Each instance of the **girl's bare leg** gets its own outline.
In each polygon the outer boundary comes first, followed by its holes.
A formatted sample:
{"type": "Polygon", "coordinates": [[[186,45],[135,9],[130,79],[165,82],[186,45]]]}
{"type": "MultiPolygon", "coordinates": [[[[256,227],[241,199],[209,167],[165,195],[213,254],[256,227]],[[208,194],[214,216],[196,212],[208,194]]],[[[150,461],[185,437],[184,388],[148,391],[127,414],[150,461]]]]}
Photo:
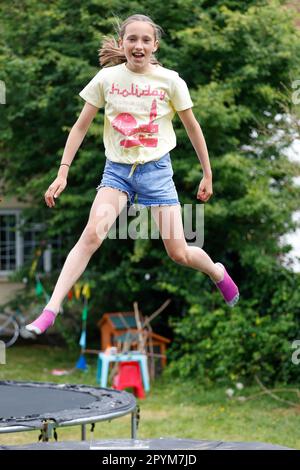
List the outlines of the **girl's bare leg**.
{"type": "Polygon", "coordinates": [[[224,273],[223,268],[214,263],[207,253],[201,248],[194,246],[190,246],[187,244],[185,239],[180,205],[176,205],[172,206],[155,206],[151,207],[151,213],[159,229],[166,250],[171,259],[178,263],[198,270],[206,274],[215,282],[222,280],[224,273]]]}
{"type": "Polygon", "coordinates": [[[58,279],[51,297],[45,308],[50,310],[55,313],[58,313],[62,302],[69,291],[85,270],[90,259],[93,254],[101,245],[111,227],[120,213],[127,203],[127,194],[116,189],[106,187],[102,187],[98,191],[91,208],[87,224],[80,238],[68,255],[58,279]]]}

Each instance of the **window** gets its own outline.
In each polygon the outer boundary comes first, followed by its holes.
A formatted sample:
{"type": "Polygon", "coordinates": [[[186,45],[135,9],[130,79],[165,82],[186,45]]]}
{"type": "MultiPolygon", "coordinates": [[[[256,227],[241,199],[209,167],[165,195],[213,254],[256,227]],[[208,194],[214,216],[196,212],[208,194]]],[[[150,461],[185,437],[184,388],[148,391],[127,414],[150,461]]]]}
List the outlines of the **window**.
{"type": "MultiPolygon", "coordinates": [[[[44,228],[42,224],[31,224],[28,228],[21,230],[21,225],[22,221],[21,214],[21,210],[15,210],[5,209],[0,211],[0,276],[5,276],[11,274],[25,264],[33,261],[35,249],[40,246],[40,234],[44,228]]],[[[38,271],[50,272],[52,267],[52,246],[59,251],[60,245],[60,240],[51,241],[51,243],[47,240],[45,248],[43,251],[43,256],[38,265],[38,271]]],[[[60,255],[57,260],[55,255],[55,265],[60,265],[60,255]]]]}
{"type": "Polygon", "coordinates": [[[18,242],[19,234],[16,228],[18,224],[19,215],[17,211],[10,212],[1,211],[0,216],[0,274],[7,274],[12,272],[22,265],[22,261],[18,247],[18,242]]]}

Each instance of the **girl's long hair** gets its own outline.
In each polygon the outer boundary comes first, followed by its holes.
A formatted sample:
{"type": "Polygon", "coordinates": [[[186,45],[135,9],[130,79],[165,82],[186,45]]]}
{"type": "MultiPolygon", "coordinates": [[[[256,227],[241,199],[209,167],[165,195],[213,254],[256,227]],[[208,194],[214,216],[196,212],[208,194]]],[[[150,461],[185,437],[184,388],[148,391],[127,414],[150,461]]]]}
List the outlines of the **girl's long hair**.
{"type": "MultiPolygon", "coordinates": [[[[102,44],[99,50],[99,62],[101,67],[107,67],[117,65],[126,62],[127,60],[122,50],[118,45],[118,43],[114,36],[103,36],[102,44]]],[[[151,18],[147,16],[139,14],[136,14],[129,17],[120,24],[119,20],[117,19],[116,33],[119,39],[123,39],[127,25],[133,22],[137,21],[141,21],[149,23],[153,27],[154,31],[155,40],[160,40],[163,32],[163,30],[159,25],[155,24],[151,18]]],[[[150,64],[157,64],[162,65],[156,58],[154,54],[152,54],[150,60],[150,64]]]]}

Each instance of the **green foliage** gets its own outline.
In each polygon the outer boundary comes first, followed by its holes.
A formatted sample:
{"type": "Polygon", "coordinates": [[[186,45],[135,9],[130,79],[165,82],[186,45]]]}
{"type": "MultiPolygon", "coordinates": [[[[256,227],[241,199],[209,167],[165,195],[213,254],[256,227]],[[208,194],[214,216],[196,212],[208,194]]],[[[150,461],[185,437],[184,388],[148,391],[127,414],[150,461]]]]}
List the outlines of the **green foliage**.
{"type": "Polygon", "coordinates": [[[265,382],[273,383],[278,380],[283,382],[296,381],[299,376],[299,367],[292,363],[292,343],[299,331],[300,296],[299,291],[299,277],[292,276],[282,269],[277,269],[265,276],[263,282],[258,286],[255,278],[249,272],[248,290],[256,289],[256,299],[254,293],[248,300],[244,300],[232,310],[225,307],[221,303],[217,292],[212,295],[206,295],[202,305],[193,304],[183,318],[172,321],[175,331],[175,341],[169,357],[174,360],[167,373],[181,378],[191,375],[195,375],[205,382],[218,381],[222,383],[228,383],[232,380],[248,380],[256,375],[263,378],[265,382]]]}
{"type": "MultiPolygon", "coordinates": [[[[133,300],[137,300],[144,314],[150,314],[169,296],[173,302],[153,326],[156,331],[171,336],[170,325],[175,328],[172,348],[173,370],[184,376],[196,373],[213,381],[233,375],[252,377],[255,372],[272,381],[278,375],[285,381],[299,379],[299,370],[289,360],[289,343],[299,333],[298,306],[299,276],[282,267],[282,258],[289,250],[280,237],[296,226],[291,217],[298,205],[299,191],[292,180],[299,172],[299,165],[288,161],[284,152],[298,130],[285,119],[273,120],[276,114],[295,116],[299,109],[291,104],[292,81],[300,77],[300,37],[294,26],[294,18],[281,1],[189,0],[152,1],[150,10],[148,1],[131,2],[96,0],[66,1],[40,2],[36,0],[22,2],[12,1],[9,6],[1,4],[0,77],[7,85],[7,105],[0,107],[0,169],[6,193],[30,202],[31,207],[23,213],[27,219],[46,223],[48,237],[61,236],[64,257],[82,232],[104,166],[103,113],[98,114],[72,166],[67,188],[58,201],[55,210],[45,209],[42,196],[56,173],[67,135],[83,105],[78,93],[98,70],[97,52],[101,36],[113,32],[114,16],[126,17],[138,12],[150,15],[165,30],[158,57],[164,66],[178,71],[188,84],[194,104],[194,112],[202,127],[210,154],[213,173],[214,196],[205,207],[205,249],[214,260],[223,262],[238,282],[241,294],[240,305],[230,314],[209,280],[195,271],[176,265],[164,254],[161,240],[107,240],[92,260],[85,275],[95,286],[92,292],[90,322],[93,329],[102,312],[131,309],[133,300]]],[[[174,121],[178,143],[172,154],[175,181],[182,203],[194,203],[201,174],[198,159],[179,118],[174,121]]]]}

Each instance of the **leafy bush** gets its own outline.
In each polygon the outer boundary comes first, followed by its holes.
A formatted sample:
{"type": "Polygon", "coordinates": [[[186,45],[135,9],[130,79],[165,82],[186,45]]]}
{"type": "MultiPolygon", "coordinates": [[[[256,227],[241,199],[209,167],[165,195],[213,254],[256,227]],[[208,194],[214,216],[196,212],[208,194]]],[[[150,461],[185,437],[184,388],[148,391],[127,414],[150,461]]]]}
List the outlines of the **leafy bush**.
{"type": "Polygon", "coordinates": [[[232,310],[220,304],[218,292],[215,304],[209,300],[202,304],[192,304],[184,318],[171,321],[175,330],[176,340],[169,354],[172,361],[168,371],[169,374],[182,377],[197,376],[201,382],[211,381],[228,382],[239,379],[252,381],[254,376],[258,375],[265,382],[273,383],[277,381],[286,382],[296,382],[300,377],[300,367],[292,363],[292,351],[291,344],[296,339],[300,339],[300,275],[289,274],[282,269],[269,278],[265,278],[257,289],[247,293],[250,299],[243,299],[243,292],[247,291],[247,286],[241,286],[242,297],[240,301],[232,310]],[[269,303],[264,297],[268,291],[269,303]]]}

